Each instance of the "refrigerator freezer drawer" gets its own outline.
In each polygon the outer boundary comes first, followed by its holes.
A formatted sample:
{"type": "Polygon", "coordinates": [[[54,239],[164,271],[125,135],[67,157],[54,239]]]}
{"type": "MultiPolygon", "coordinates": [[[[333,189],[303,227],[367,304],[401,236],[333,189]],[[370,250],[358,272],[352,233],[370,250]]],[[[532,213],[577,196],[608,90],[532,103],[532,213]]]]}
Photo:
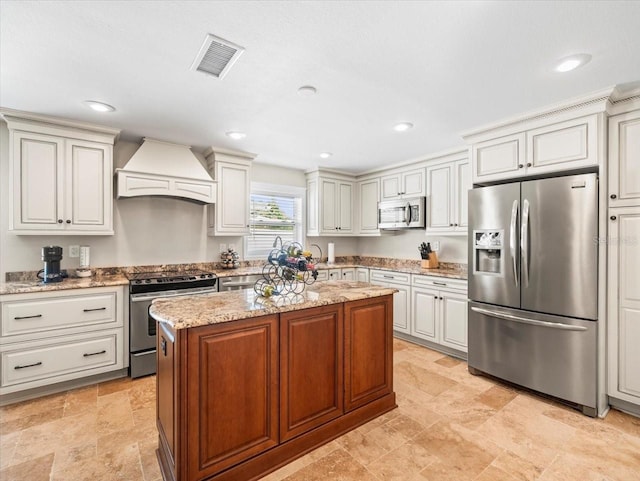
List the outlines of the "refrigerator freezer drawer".
{"type": "Polygon", "coordinates": [[[520,310],[502,308],[486,304],[471,302],[469,306],[468,327],[469,350],[468,363],[470,367],[510,382],[590,408],[596,409],[596,388],[597,374],[596,370],[597,348],[596,340],[597,322],[549,315],[543,315],[520,310]]]}

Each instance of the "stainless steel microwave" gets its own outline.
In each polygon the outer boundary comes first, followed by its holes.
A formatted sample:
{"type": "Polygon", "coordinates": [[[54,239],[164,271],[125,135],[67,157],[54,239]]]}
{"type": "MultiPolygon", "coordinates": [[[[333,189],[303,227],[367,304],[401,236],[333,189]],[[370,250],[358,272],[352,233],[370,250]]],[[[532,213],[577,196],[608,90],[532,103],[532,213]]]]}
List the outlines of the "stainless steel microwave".
{"type": "Polygon", "coordinates": [[[412,228],[425,228],[426,224],[426,198],[423,196],[413,198],[382,201],[378,203],[378,228],[392,230],[412,228]]]}

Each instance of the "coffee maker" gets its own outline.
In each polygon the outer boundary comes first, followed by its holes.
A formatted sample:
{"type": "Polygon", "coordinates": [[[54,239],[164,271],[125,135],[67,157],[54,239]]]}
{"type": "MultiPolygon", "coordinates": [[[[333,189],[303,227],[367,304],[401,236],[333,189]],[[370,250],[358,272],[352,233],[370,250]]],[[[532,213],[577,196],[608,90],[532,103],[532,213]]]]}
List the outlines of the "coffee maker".
{"type": "Polygon", "coordinates": [[[41,279],[45,283],[59,282],[63,280],[63,275],[60,268],[60,262],[63,256],[62,255],[63,250],[62,247],[56,246],[43,246],[41,253],[41,257],[44,262],[44,269],[40,270],[37,275],[39,279],[41,279]]]}

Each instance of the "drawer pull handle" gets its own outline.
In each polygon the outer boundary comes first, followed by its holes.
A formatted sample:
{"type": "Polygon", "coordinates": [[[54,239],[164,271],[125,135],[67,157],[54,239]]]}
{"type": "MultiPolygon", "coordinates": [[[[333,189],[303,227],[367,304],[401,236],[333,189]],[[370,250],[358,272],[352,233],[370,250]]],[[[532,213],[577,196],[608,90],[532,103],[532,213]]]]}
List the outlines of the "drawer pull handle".
{"type": "Polygon", "coordinates": [[[439,282],[435,281],[432,283],[435,285],[444,286],[448,285],[447,284],[443,282],[439,282]]]}
{"type": "Polygon", "coordinates": [[[394,276],[388,275],[383,275],[384,278],[393,279],[394,279],[394,276]]]}
{"type": "Polygon", "coordinates": [[[88,357],[102,354],[106,353],[106,350],[102,350],[102,351],[90,353],[87,353],[83,354],[83,357],[88,357]]]}
{"type": "Polygon", "coordinates": [[[83,312],[88,312],[97,311],[106,310],[106,307],[101,307],[101,308],[83,309],[83,312]]]}
{"type": "Polygon", "coordinates": [[[37,318],[41,318],[42,316],[42,314],[37,314],[39,315],[24,316],[20,316],[14,317],[15,320],[19,320],[37,318]]]}
{"type": "Polygon", "coordinates": [[[15,370],[27,368],[42,365],[42,362],[37,362],[32,364],[26,365],[18,365],[14,367],[15,370]]]}

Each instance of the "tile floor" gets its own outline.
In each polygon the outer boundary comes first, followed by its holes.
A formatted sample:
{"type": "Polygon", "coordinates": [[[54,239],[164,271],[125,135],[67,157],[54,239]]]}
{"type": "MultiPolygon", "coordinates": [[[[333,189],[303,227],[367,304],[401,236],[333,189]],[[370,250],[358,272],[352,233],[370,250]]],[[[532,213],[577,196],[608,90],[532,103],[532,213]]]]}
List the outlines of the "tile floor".
{"type": "MultiPolygon", "coordinates": [[[[594,420],[553,402],[468,373],[465,363],[434,351],[395,339],[394,382],[399,408],[374,420],[266,476],[262,481],[386,481],[530,481],[640,481],[640,419],[612,410],[604,420],[594,420]]],[[[7,407],[0,408],[0,481],[111,481],[155,481],[161,479],[154,451],[156,446],[154,376],[133,381],[128,379],[109,382],[7,407]]]]}

